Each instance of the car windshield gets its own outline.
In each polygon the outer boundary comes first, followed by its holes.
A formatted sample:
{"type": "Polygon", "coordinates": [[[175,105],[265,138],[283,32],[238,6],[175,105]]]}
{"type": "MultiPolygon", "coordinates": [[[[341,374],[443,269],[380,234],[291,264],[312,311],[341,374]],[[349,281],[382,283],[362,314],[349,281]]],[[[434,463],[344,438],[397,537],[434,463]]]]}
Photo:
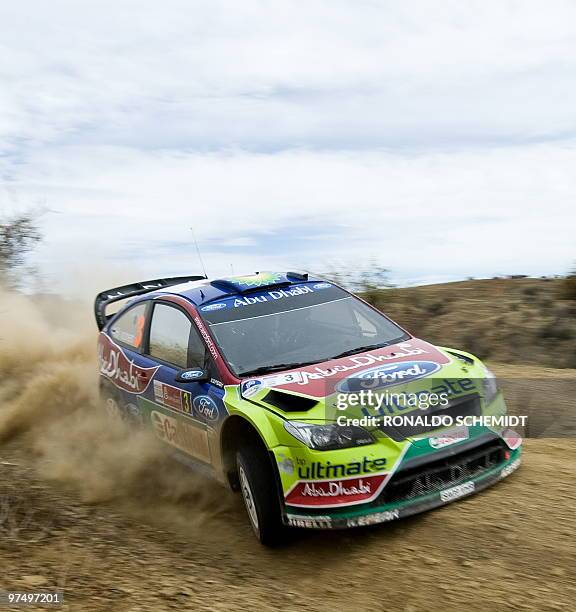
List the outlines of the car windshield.
{"type": "Polygon", "coordinates": [[[199,308],[201,315],[207,323],[231,369],[237,376],[248,376],[297,367],[306,364],[317,363],[395,343],[410,338],[405,332],[387,318],[342,289],[326,282],[316,282],[233,296],[199,308]]]}

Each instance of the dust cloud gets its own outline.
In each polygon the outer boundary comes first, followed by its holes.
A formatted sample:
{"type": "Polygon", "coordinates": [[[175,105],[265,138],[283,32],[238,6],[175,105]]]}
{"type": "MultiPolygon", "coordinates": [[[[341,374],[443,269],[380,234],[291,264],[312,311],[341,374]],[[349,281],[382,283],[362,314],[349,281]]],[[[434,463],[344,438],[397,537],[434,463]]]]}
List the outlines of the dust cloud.
{"type": "Polygon", "coordinates": [[[0,454],[3,444],[22,449],[32,461],[41,476],[71,488],[87,503],[108,502],[114,500],[142,505],[159,504],[172,519],[192,504],[195,523],[203,517],[227,510],[231,499],[220,486],[197,476],[172,460],[149,430],[129,428],[121,422],[111,422],[99,398],[96,353],[97,335],[90,302],[86,300],[68,300],[58,296],[29,296],[0,289],[0,454]]]}

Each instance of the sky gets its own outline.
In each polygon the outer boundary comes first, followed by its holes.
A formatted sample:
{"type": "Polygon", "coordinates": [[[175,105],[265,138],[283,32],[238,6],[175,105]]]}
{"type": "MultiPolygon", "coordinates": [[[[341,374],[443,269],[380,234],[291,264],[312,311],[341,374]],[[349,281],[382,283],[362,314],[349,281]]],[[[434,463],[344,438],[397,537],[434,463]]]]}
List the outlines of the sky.
{"type": "Polygon", "coordinates": [[[409,284],[508,274],[548,275],[567,272],[576,258],[576,3],[569,0],[196,0],[83,0],[20,1],[0,3],[0,213],[7,215],[41,207],[44,241],[36,256],[42,274],[51,284],[70,287],[94,268],[131,280],[201,272],[194,242],[196,238],[209,276],[288,268],[323,271],[380,265],[389,268],[394,283],[409,284]]]}

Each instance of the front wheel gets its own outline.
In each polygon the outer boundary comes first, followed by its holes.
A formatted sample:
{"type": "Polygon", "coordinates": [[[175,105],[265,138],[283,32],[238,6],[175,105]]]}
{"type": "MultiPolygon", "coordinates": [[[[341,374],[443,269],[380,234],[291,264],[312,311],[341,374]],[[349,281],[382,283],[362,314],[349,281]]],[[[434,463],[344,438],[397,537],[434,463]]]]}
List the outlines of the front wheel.
{"type": "Polygon", "coordinates": [[[281,543],[285,534],[285,529],[282,523],[280,505],[276,491],[276,486],[271,464],[265,451],[257,448],[247,447],[237,452],[237,464],[238,478],[243,499],[252,528],[256,536],[263,545],[272,546],[281,543]]]}

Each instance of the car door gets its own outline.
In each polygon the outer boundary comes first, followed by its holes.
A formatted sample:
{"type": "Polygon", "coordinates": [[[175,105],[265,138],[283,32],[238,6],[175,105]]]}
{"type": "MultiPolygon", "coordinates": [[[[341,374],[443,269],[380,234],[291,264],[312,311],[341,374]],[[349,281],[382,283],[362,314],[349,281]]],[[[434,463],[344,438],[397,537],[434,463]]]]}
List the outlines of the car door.
{"type": "Polygon", "coordinates": [[[158,365],[142,355],[144,347],[146,324],[151,305],[149,301],[140,301],[119,314],[100,335],[98,343],[101,381],[101,387],[109,417],[141,422],[141,418],[138,406],[138,398],[146,393],[159,367],[158,365]]]}
{"type": "Polygon", "coordinates": [[[168,301],[155,300],[152,307],[147,337],[141,363],[145,367],[152,364],[159,366],[147,393],[138,400],[144,418],[150,422],[157,437],[179,455],[211,465],[215,448],[215,428],[223,416],[223,391],[210,381],[200,382],[176,382],[176,376],[180,370],[196,367],[211,371],[213,367],[204,342],[187,312],[177,305],[168,301]]]}

